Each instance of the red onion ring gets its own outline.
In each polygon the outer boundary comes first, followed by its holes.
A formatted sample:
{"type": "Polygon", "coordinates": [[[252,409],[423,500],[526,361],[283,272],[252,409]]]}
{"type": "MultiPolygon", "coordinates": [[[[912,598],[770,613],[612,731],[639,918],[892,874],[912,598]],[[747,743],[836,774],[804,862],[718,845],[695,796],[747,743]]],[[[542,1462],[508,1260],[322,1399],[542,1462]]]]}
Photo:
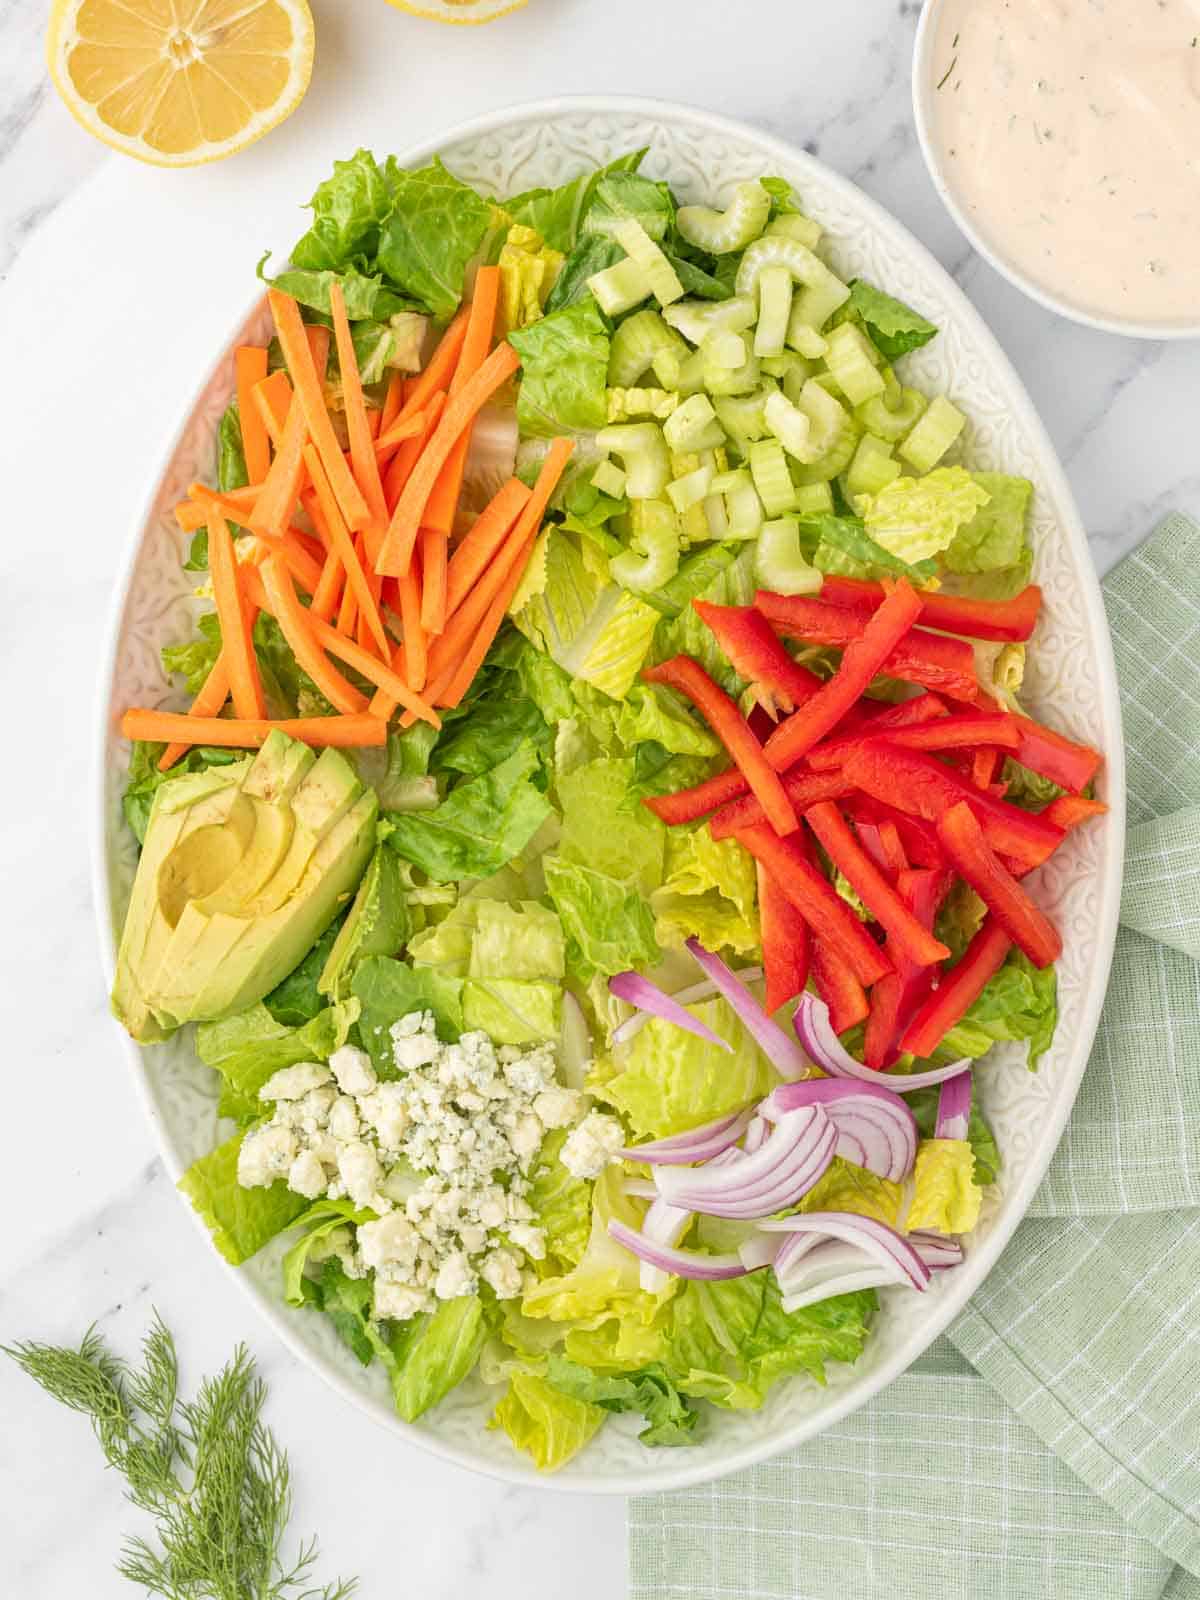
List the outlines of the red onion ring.
{"type": "MultiPolygon", "coordinates": [[[[677,1000],[637,972],[630,970],[609,978],[608,989],[617,998],[635,1006],[638,1010],[666,1021],[732,1054],[733,1046],[685,1010],[677,1000]]],[[[620,1044],[629,1036],[628,1023],[622,1023],[614,1030],[611,1040],[612,1044],[620,1044]]]]}
{"type": "Polygon", "coordinates": [[[688,950],[719,991],[728,1001],[769,1060],[784,1079],[796,1080],[809,1075],[809,1063],[801,1050],[765,1012],[740,980],[720,958],[707,950],[694,937],[685,941],[688,950]]]}
{"type": "MultiPolygon", "coordinates": [[[[811,1233],[856,1244],[881,1266],[900,1270],[915,1289],[925,1290],[930,1280],[930,1271],[912,1245],[893,1229],[876,1219],[851,1213],[831,1212],[813,1212],[808,1214],[761,1222],[760,1227],[766,1232],[811,1233]]],[[[776,1257],[776,1269],[786,1268],[786,1262],[776,1257]]]]}
{"type": "Polygon", "coordinates": [[[624,1160],[652,1164],[679,1165],[706,1161],[721,1154],[736,1143],[748,1126],[754,1114],[752,1108],[738,1113],[733,1113],[686,1132],[641,1145],[627,1147],[619,1153],[624,1160]]]}
{"type": "Polygon", "coordinates": [[[897,1093],[881,1084],[837,1079],[818,1079],[781,1085],[759,1106],[759,1115],[772,1120],[781,1113],[806,1105],[821,1104],[839,1132],[838,1155],[890,1181],[899,1182],[913,1167],[919,1134],[911,1111],[897,1093]]]}
{"type": "Polygon", "coordinates": [[[945,1067],[914,1074],[880,1073],[859,1063],[845,1050],[831,1024],[827,1005],[815,995],[805,993],[800,997],[793,1019],[794,1028],[809,1058],[818,1066],[833,1076],[853,1078],[861,1082],[881,1082],[901,1094],[942,1082],[971,1068],[972,1063],[967,1057],[945,1067]]]}
{"type": "MultiPolygon", "coordinates": [[[[715,984],[708,979],[675,992],[669,997],[682,1007],[715,997],[719,992],[715,984]]],[[[610,1036],[610,1042],[616,1044],[627,1044],[650,1019],[650,1012],[640,1011],[620,1023],[610,1036]]],[[[741,970],[735,975],[742,984],[760,982],[764,976],[762,966],[752,966],[741,970]]]]}
{"type": "Polygon", "coordinates": [[[666,1273],[699,1281],[719,1281],[747,1275],[745,1268],[736,1254],[711,1255],[675,1248],[655,1242],[638,1231],[616,1220],[608,1222],[608,1234],[641,1260],[666,1273]]]}

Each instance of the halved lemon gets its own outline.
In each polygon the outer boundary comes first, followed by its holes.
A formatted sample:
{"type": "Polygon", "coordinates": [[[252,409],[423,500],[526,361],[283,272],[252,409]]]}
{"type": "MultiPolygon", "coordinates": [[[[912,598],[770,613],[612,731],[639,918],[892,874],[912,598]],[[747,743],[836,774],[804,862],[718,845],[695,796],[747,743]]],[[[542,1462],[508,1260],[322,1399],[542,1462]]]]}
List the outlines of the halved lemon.
{"type": "Polygon", "coordinates": [[[523,7],[528,0],[388,0],[391,5],[413,15],[459,25],[476,25],[503,17],[523,7]]]}
{"type": "Polygon", "coordinates": [[[114,149],[159,166],[186,166],[219,159],[246,147],[287,117],[303,98],[311,73],[314,48],[313,20],[306,0],[54,0],[47,39],[48,63],[52,79],[70,111],[86,130],[114,149]]]}

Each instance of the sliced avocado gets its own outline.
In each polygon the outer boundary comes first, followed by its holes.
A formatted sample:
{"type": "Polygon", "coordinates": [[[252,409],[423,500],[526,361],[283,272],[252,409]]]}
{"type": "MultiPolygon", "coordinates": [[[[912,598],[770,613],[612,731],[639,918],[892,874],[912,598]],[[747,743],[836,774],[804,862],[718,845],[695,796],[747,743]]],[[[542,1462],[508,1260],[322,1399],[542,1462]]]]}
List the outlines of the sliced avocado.
{"type": "Polygon", "coordinates": [[[310,750],[274,729],[256,756],[241,790],[253,814],[253,835],[238,864],[212,893],[194,899],[195,909],[208,917],[222,911],[238,916],[245,904],[254,898],[278,870],[290,846],[294,833],[293,797],[316,760],[310,750]]]}
{"type": "Polygon", "coordinates": [[[403,947],[412,929],[407,904],[406,870],[395,851],[381,844],[375,849],[349,913],[341,928],[318,981],[318,991],[337,1000],[349,996],[352,976],[359,962],[371,955],[394,956],[403,947]]]}
{"type": "Polygon", "coordinates": [[[322,837],[342,819],[362,794],[363,786],[350,764],[336,749],[324,750],[296,791],[292,804],[295,826],[287,854],[275,874],[243,908],[241,914],[248,917],[269,916],[282,907],[296,890],[322,837]]]}
{"type": "Polygon", "coordinates": [[[314,753],[308,746],[289,738],[278,729],[273,729],[260,748],[243,786],[247,794],[272,804],[290,804],[304,779],[309,775],[316,761],[314,753]]]}

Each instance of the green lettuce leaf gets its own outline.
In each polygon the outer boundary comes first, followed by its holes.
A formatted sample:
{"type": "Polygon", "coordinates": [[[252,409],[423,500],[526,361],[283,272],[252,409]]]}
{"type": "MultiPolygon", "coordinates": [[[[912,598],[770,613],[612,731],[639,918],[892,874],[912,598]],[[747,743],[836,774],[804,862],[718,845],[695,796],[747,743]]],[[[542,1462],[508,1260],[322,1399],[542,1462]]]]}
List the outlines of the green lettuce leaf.
{"type": "Polygon", "coordinates": [[[383,956],[371,956],[359,965],[352,981],[352,992],[362,1008],[357,1027],[362,1045],[369,1053],[377,1072],[384,1077],[396,1076],[390,1029],[396,1021],[417,1010],[433,1012],[439,1037],[453,1043],[464,1029],[461,977],[449,976],[433,967],[414,966],[383,956]]]}
{"type": "Polygon", "coordinates": [[[331,1257],[323,1261],[316,1276],[301,1276],[298,1283],[300,1303],[324,1313],[329,1319],[342,1340],[365,1367],[377,1356],[387,1366],[391,1361],[391,1351],[381,1329],[372,1316],[373,1287],[371,1277],[351,1278],[339,1261],[331,1257]]]}
{"type": "Polygon", "coordinates": [[[348,161],[335,161],[332,176],[319,185],[309,204],[315,218],[310,228],[289,253],[294,267],[316,270],[341,269],[354,258],[373,258],[379,243],[379,228],[392,210],[393,200],[389,182],[370,152],[362,148],[348,161]]]}
{"type": "Polygon", "coordinates": [[[505,697],[471,704],[469,714],[456,723],[451,723],[434,751],[431,766],[434,773],[455,772],[476,776],[489,771],[511,756],[527,740],[542,756],[547,755],[553,742],[553,732],[537,706],[530,699],[505,697]]]}
{"type": "Polygon", "coordinates": [[[295,1226],[302,1231],[300,1237],[283,1258],[282,1267],[285,1302],[295,1307],[305,1304],[306,1269],[321,1262],[322,1248],[338,1229],[348,1229],[348,1225],[374,1220],[375,1213],[366,1209],[357,1209],[351,1201],[322,1199],[311,1205],[297,1220],[295,1226]]]}
{"type": "Polygon", "coordinates": [[[661,244],[672,230],[675,217],[675,204],[667,183],[653,181],[635,172],[608,172],[599,175],[581,222],[582,233],[612,236],[621,221],[632,219],[638,222],[650,238],[661,244]]]}
{"type": "Polygon", "coordinates": [[[136,741],[132,745],[128,779],[122,802],[125,819],[139,844],[143,844],[155,795],[162,785],[185,774],[200,771],[208,767],[230,765],[246,759],[244,753],[233,750],[203,747],[193,748],[167,772],[161,772],[157,765],[166,747],[163,743],[136,741]]]}
{"type": "Polygon", "coordinates": [[[644,806],[628,812],[624,804],[634,773],[630,759],[601,758],[582,765],[557,778],[557,790],[564,826],[559,847],[559,859],[579,864],[614,879],[641,896],[648,896],[662,881],[668,829],[644,806]]]}
{"type": "Polygon", "coordinates": [[[382,323],[395,314],[412,309],[415,302],[386,286],[381,273],[367,274],[351,264],[341,270],[294,268],[283,271],[273,279],[267,278],[263,270],[265,258],[259,264],[259,276],[273,287],[291,296],[301,304],[328,318],[332,316],[331,291],[335,282],[341,286],[348,320],[353,324],[367,322],[382,323]]]}
{"type": "Polygon", "coordinates": [[[212,1233],[214,1244],[223,1257],[235,1266],[249,1259],[271,1239],[292,1225],[310,1203],[290,1190],[282,1180],[265,1187],[243,1188],[237,1181],[238,1156],[244,1133],[240,1132],[192,1164],[182,1176],[178,1185],[212,1233]]]}
{"type": "Polygon", "coordinates": [[[536,1225],[544,1231],[546,1243],[546,1260],[533,1263],[539,1277],[560,1276],[579,1264],[587,1248],[591,1225],[592,1184],[571,1174],[561,1161],[561,1151],[570,1130],[562,1129],[550,1132],[543,1141],[532,1175],[528,1200],[535,1213],[536,1225]]]}
{"type": "Polygon", "coordinates": [[[463,1015],[465,1028],[486,1032],[496,1044],[527,1045],[557,1041],[560,1037],[562,1021],[562,989],[557,982],[501,979],[468,979],[463,983],[463,1015]]]}
{"type": "Polygon", "coordinates": [[[550,813],[549,802],[531,779],[541,769],[537,751],[531,740],[523,740],[508,758],[489,771],[459,784],[437,808],[429,812],[390,813],[380,827],[387,844],[438,883],[489,875],[520,854],[550,813]]]}
{"type": "Polygon", "coordinates": [[[817,1184],[805,1194],[799,1208],[803,1212],[824,1211],[842,1211],[873,1218],[895,1228],[903,1205],[904,1193],[902,1185],[883,1179],[835,1155],[831,1164],[817,1184]]]}
{"type": "Polygon", "coordinates": [[[926,560],[910,564],[869,536],[860,519],[846,516],[822,515],[801,519],[802,544],[811,546],[811,563],[825,573],[871,580],[887,577],[905,577],[919,587],[936,575],[936,563],[926,560]]]}
{"type": "Polygon", "coordinates": [[[771,198],[771,218],[782,215],[797,214],[802,209],[797,202],[793,188],[788,180],[777,176],[766,176],[758,179],[771,198]]]}
{"type": "Polygon", "coordinates": [[[574,1399],[549,1385],[544,1379],[533,1374],[520,1372],[512,1374],[507,1392],[497,1406],[489,1427],[502,1429],[516,1447],[530,1455],[540,1470],[553,1471],[565,1465],[594,1436],[605,1420],[607,1411],[587,1401],[574,1399]]]}
{"type": "Polygon", "coordinates": [[[434,1312],[420,1314],[396,1326],[388,1342],[392,1353],[391,1381],[395,1408],[403,1419],[412,1422],[439,1402],[474,1369],[487,1334],[487,1319],[482,1301],[478,1296],[463,1296],[441,1302],[434,1312]]]}
{"type": "Polygon", "coordinates": [[[583,236],[567,255],[546,301],[545,310],[547,315],[592,298],[589,279],[624,258],[625,252],[615,239],[600,233],[583,236]]]}
{"type": "Polygon", "coordinates": [[[535,188],[504,201],[504,209],[513,220],[536,230],[550,247],[562,252],[570,251],[579,237],[581,224],[591,205],[601,182],[611,174],[635,171],[648,150],[644,148],[619,157],[606,167],[586,173],[555,189],[535,188]]]}
{"type": "Polygon", "coordinates": [[[654,914],[638,892],[606,874],[550,854],[543,861],[547,892],[559,915],[567,940],[568,967],[573,976],[585,984],[595,975],[609,976],[629,968],[653,965],[661,955],[654,935],[654,914]]]}
{"type": "Polygon", "coordinates": [[[974,1179],[974,1153],[968,1140],[934,1138],[923,1140],[918,1147],[913,1172],[913,1196],[905,1224],[907,1231],[928,1229],[947,1234],[968,1234],[978,1222],[983,1192],[974,1179]]]}
{"type": "Polygon", "coordinates": [[[706,596],[708,590],[745,550],[740,542],[706,542],[683,558],[674,577],[659,589],[645,593],[642,598],[665,616],[674,618],[690,606],[693,598],[706,596]]]}
{"type": "Polygon", "coordinates": [[[972,520],[979,508],[988,504],[988,492],[963,467],[938,467],[918,479],[900,475],[873,497],[865,497],[864,523],[867,534],[892,554],[911,564],[936,556],[951,546],[960,528],[972,520]]]}
{"type": "MultiPolygon", "coordinates": [[[[993,1134],[977,1103],[977,1097],[973,1097],[968,1126],[968,1140],[974,1156],[973,1174],[974,1182],[982,1187],[996,1181],[1002,1168],[999,1149],[993,1134]]],[[[934,1086],[904,1096],[916,1120],[919,1133],[925,1139],[932,1139],[936,1127],[939,1090],[934,1086]]]]}
{"type": "Polygon", "coordinates": [[[695,260],[680,256],[668,249],[667,257],[687,295],[717,301],[731,298],[734,292],[732,283],[699,265],[695,260]]]}
{"type": "Polygon", "coordinates": [[[480,898],[474,902],[473,934],[469,962],[469,976],[476,979],[561,980],[565,972],[564,940],[561,924],[555,913],[534,901],[507,902],[480,898]]]}
{"type": "Polygon", "coordinates": [[[941,558],[948,571],[970,579],[963,586],[970,594],[993,599],[1010,598],[1029,583],[1033,556],[1027,530],[1032,485],[1028,479],[996,473],[980,472],[971,475],[977,486],[989,495],[989,499],[957,533],[941,558]]]}
{"type": "Polygon", "coordinates": [[[1057,991],[1055,967],[1037,969],[1022,952],[1014,949],[959,1023],[945,1036],[938,1048],[938,1055],[948,1061],[964,1056],[976,1058],[986,1053],[996,1041],[1028,1040],[1028,1067],[1033,1071],[1052,1041],[1057,1023],[1057,991]]]}
{"type": "Polygon", "coordinates": [[[663,884],[651,899],[656,919],[656,937],[663,948],[679,948],[688,937],[697,937],[706,948],[717,950],[727,948],[746,956],[758,951],[760,935],[756,906],[756,875],[752,857],[734,838],[714,841],[706,823],[694,828],[669,829],[663,884]]]}
{"type": "Polygon", "coordinates": [[[589,297],[561,310],[553,311],[528,327],[511,333],[508,339],[521,358],[522,367],[517,406],[518,420],[523,436],[553,437],[564,432],[588,432],[603,428],[607,420],[606,389],[610,341],[604,317],[594,299],[589,297]]]}
{"type": "MultiPolygon", "coordinates": [[[[520,1307],[525,1316],[540,1320],[595,1323],[615,1316],[651,1325],[665,1296],[651,1295],[640,1288],[638,1259],[609,1236],[608,1223],[614,1219],[636,1228],[642,1220],[638,1206],[623,1192],[623,1178],[618,1170],[610,1166],[593,1185],[591,1220],[587,1246],[577,1263],[565,1275],[546,1278],[524,1293],[520,1307]]],[[[675,1290],[672,1283],[664,1293],[667,1297],[675,1290]]]]}
{"type": "Polygon", "coordinates": [[[753,603],[756,584],[754,573],[754,549],[744,545],[735,559],[718,567],[705,588],[684,600],[676,616],[663,616],[654,635],[650,659],[655,664],[682,653],[695,658],[725,690],[736,699],[747,685],[731,666],[712,633],[689,602],[695,597],[720,605],[749,605],[753,603]]]}
{"type": "Polygon", "coordinates": [[[311,949],[300,964],[264,998],[263,1004],[276,1022],[289,1027],[301,1027],[314,1018],[328,1005],[328,998],[318,989],[318,982],[344,920],[344,915],[335,920],[311,949]]]}
{"type": "Polygon", "coordinates": [[[196,1032],[196,1051],[202,1061],[220,1074],[223,1080],[219,1112],[243,1122],[256,1120],[264,1109],[257,1092],[278,1069],[303,1062],[324,1061],[345,1042],[359,1011],[354,1003],[329,1006],[300,1027],[289,1027],[277,1021],[263,1002],[227,1018],[198,1025],[196,1032]]]}
{"type": "Polygon", "coordinates": [[[938,332],[938,327],[897,299],[861,279],[851,279],[851,304],[865,325],[873,343],[888,360],[892,361],[907,353],[928,343],[938,332]]]}
{"type": "Polygon", "coordinates": [[[443,321],[453,314],[462,298],[467,265],[475,256],[494,221],[496,208],[446,169],[437,158],[428,167],[414,171],[400,169],[389,159],[386,176],[392,204],[380,230],[377,261],[386,277],[443,321]]]}
{"type": "Polygon", "coordinates": [[[558,1392],[614,1413],[637,1412],[645,1418],[647,1426],[637,1437],[646,1446],[686,1446],[694,1444],[699,1413],[689,1405],[663,1370],[652,1368],[627,1374],[600,1374],[559,1355],[552,1354],[547,1363],[546,1382],[558,1392]]]}

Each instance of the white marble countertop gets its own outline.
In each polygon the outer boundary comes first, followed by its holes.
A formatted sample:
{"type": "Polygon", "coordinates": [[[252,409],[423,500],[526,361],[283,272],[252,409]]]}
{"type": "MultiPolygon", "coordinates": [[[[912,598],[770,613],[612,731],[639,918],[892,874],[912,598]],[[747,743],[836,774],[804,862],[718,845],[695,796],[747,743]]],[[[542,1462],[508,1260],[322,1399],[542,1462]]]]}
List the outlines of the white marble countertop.
{"type": "MultiPolygon", "coordinates": [[[[1138,344],[1076,328],[1025,301],[972,253],[941,208],[919,160],[907,97],[914,0],[863,0],[829,9],[781,0],[532,0],[528,10],[488,29],[448,30],[392,11],[380,0],[314,0],[319,47],[312,91],[293,119],[237,160],[187,172],[163,172],[108,155],[73,125],[44,77],[42,0],[8,0],[0,12],[0,348],[4,353],[4,512],[0,557],[7,722],[2,832],[6,1071],[4,1159],[0,1164],[0,1338],[75,1339],[91,1320],[131,1351],[153,1304],[175,1328],[189,1375],[212,1369],[244,1338],[271,1382],[270,1417],[291,1452],[298,1485],[296,1530],[320,1532],[329,1572],[360,1573],[363,1595],[452,1600],[484,1589],[495,1600],[617,1600],[625,1591],[622,1504],[511,1489],[466,1474],[405,1447],[344,1407],[274,1341],[197,1236],[168,1183],[121,1061],[97,962],[87,856],[94,680],[114,569],[151,475],[200,375],[252,291],[251,268],[265,242],[285,246],[299,229],[295,208],[337,157],[365,142],[384,152],[493,106],[557,93],[617,91],[691,100],[802,143],[886,204],[936,252],[982,311],[1020,370],[1061,454],[1104,569],[1171,506],[1200,512],[1200,462],[1195,449],[1196,344],[1138,344]]],[[[120,1535],[138,1524],[80,1422],[45,1400],[7,1361],[0,1364],[0,1591],[28,1600],[107,1599],[132,1592],[112,1571],[120,1535]]]]}

